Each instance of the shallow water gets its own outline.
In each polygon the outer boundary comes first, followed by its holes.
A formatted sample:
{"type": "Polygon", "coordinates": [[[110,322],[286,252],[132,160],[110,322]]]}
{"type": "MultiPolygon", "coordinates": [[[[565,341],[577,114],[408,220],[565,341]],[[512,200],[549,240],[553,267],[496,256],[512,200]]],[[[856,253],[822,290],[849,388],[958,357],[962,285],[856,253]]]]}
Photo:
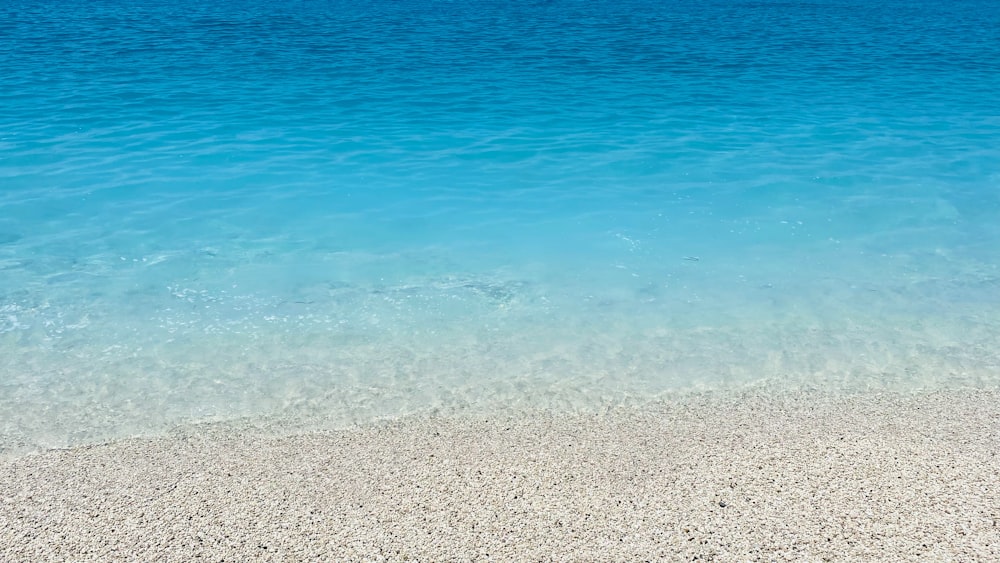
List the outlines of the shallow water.
{"type": "Polygon", "coordinates": [[[1000,34],[1000,5],[994,2],[628,2],[254,2],[108,2],[71,6],[26,1],[0,6],[0,449],[19,451],[156,431],[183,422],[266,415],[313,418],[320,424],[343,424],[408,413],[527,407],[574,409],[645,400],[669,392],[759,384],[839,389],[995,386],[1000,380],[1000,34]]]}

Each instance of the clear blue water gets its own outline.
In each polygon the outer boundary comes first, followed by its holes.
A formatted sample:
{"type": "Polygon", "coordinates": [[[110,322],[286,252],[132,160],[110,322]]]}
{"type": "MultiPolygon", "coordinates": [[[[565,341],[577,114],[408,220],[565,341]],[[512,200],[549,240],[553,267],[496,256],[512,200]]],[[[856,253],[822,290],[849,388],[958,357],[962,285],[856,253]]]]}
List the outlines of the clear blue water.
{"type": "Polygon", "coordinates": [[[159,431],[184,422],[266,416],[338,425],[403,414],[527,408],[581,409],[646,400],[666,393],[760,385],[837,390],[998,385],[1000,376],[1000,4],[994,1],[538,1],[96,1],[77,4],[12,0],[0,4],[0,450],[21,451],[159,431]]]}

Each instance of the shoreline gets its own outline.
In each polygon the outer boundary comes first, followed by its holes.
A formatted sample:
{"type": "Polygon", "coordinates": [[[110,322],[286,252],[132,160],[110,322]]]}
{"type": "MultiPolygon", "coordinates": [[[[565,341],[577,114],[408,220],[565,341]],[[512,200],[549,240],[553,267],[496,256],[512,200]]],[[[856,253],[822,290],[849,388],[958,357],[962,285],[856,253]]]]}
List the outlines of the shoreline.
{"type": "Polygon", "coordinates": [[[0,463],[0,560],[246,559],[265,560],[639,560],[859,560],[1000,560],[1000,388],[902,393],[873,392],[838,395],[802,391],[783,394],[763,389],[689,396],[591,414],[532,413],[494,416],[412,417],[346,430],[278,435],[233,423],[190,427],[167,435],[33,454],[0,463]]]}

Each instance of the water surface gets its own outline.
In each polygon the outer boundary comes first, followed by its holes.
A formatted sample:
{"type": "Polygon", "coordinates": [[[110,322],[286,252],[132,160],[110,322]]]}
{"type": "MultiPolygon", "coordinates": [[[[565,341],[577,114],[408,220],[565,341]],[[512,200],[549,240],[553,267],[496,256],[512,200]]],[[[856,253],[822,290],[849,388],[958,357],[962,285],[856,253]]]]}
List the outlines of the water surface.
{"type": "Polygon", "coordinates": [[[249,416],[303,417],[334,426],[400,414],[520,408],[580,409],[653,398],[665,393],[767,384],[835,389],[995,386],[1000,378],[1000,26],[1000,4],[988,1],[863,3],[846,0],[803,2],[414,2],[103,1],[74,6],[27,0],[0,6],[0,450],[19,451],[159,431],[179,423],[249,416]]]}

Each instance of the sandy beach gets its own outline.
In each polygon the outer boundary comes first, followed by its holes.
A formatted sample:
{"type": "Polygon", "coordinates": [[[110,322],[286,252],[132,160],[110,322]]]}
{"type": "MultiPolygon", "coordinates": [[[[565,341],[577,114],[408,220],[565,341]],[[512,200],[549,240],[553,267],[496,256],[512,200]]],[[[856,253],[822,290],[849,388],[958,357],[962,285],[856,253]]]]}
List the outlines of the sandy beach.
{"type": "Polygon", "coordinates": [[[495,417],[410,418],[339,431],[274,435],[274,429],[229,424],[181,429],[169,435],[35,454],[0,463],[0,561],[56,560],[375,561],[523,560],[528,561],[835,560],[1000,561],[1000,390],[964,390],[906,394],[864,393],[841,396],[802,392],[786,395],[764,391],[690,396],[634,408],[583,414],[530,413],[495,417]]]}

